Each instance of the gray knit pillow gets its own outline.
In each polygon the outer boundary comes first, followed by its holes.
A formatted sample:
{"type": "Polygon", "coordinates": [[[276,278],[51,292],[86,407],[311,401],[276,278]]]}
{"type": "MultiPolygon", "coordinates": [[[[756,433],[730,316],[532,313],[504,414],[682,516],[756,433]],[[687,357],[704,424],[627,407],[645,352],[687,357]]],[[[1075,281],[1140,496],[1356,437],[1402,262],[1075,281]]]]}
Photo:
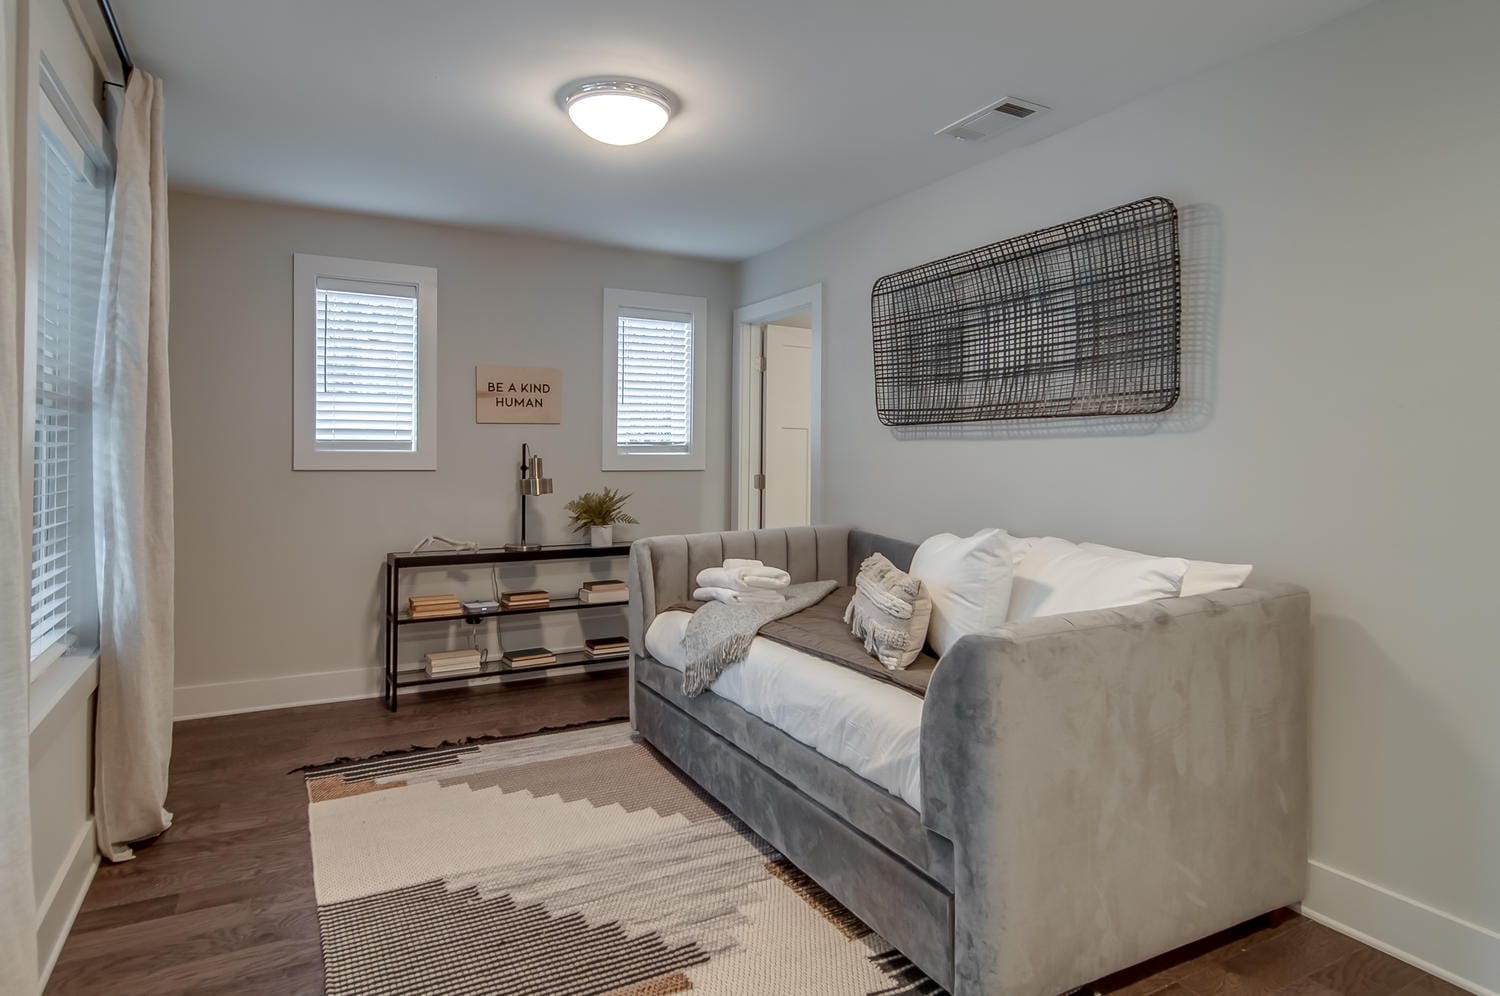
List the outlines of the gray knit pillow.
{"type": "Polygon", "coordinates": [[[864,641],[865,649],[889,670],[905,669],[918,657],[924,644],[933,605],[920,580],[900,570],[882,554],[875,553],[864,561],[856,578],[855,591],[844,616],[844,621],[851,624],[852,633],[864,641]]]}

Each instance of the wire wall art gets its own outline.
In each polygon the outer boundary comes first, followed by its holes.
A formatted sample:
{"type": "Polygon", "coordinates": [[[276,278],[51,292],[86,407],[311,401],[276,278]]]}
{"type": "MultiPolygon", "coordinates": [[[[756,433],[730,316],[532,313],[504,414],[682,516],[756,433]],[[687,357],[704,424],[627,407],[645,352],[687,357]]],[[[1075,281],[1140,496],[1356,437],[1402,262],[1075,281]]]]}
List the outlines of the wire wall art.
{"type": "Polygon", "coordinates": [[[1177,211],[1170,199],[1154,197],[881,277],[872,288],[872,322],[877,415],[887,427],[1009,420],[1152,414],[1169,410],[1180,396],[1181,268],[1177,211]]]}

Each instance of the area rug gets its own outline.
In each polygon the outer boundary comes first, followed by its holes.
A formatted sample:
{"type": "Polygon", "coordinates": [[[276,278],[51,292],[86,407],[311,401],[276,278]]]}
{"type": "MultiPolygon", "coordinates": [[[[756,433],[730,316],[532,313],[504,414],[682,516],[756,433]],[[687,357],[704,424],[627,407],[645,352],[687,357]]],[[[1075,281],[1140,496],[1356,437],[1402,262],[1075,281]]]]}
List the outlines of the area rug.
{"type": "Polygon", "coordinates": [[[937,994],[942,989],[640,740],[623,723],[497,742],[415,751],[321,769],[305,776],[327,992],[332,995],[503,994],[507,996],[664,996],[675,993],[738,994],[937,994]]]}

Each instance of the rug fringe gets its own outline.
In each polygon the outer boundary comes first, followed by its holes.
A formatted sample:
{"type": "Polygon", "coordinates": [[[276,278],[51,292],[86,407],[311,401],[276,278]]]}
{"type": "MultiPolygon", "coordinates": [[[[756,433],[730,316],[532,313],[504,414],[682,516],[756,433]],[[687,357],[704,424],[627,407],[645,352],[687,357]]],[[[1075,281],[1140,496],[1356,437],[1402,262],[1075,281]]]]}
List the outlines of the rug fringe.
{"type": "Polygon", "coordinates": [[[309,776],[335,768],[413,753],[479,745],[510,740],[517,740],[557,732],[583,729],[628,721],[628,715],[607,718],[579,723],[543,727],[523,733],[479,735],[428,745],[414,744],[405,748],[393,748],[364,756],[346,756],[323,762],[312,763],[288,770],[287,774],[301,774],[309,776]]]}

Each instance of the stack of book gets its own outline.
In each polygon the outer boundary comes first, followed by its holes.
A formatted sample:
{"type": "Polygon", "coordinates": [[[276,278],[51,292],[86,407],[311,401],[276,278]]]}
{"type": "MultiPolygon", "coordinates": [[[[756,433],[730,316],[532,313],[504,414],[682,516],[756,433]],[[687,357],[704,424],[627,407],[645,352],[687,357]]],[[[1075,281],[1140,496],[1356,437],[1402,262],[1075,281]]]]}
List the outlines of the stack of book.
{"type": "Polygon", "coordinates": [[[590,658],[598,660],[622,657],[627,655],[629,651],[629,642],[626,636],[611,636],[601,638],[589,639],[585,641],[585,652],[590,658]]]}
{"type": "Polygon", "coordinates": [[[409,598],[409,617],[414,619],[437,618],[462,615],[463,609],[457,596],[450,594],[442,595],[414,595],[409,598]]]}
{"type": "Polygon", "coordinates": [[[506,652],[503,656],[503,661],[506,667],[513,669],[532,667],[555,663],[557,658],[553,652],[545,648],[530,648],[506,652]]]}
{"type": "Polygon", "coordinates": [[[550,596],[548,592],[543,590],[529,590],[525,591],[506,592],[501,595],[501,608],[506,609],[515,609],[544,607],[550,604],[550,596]]]}
{"type": "Polygon", "coordinates": [[[463,649],[429,653],[425,655],[426,672],[432,677],[456,677],[480,673],[482,669],[482,659],[479,651],[472,649],[463,649]]]}
{"type": "Polygon", "coordinates": [[[625,582],[613,578],[586,582],[580,587],[578,595],[580,602],[587,604],[623,603],[628,601],[629,593],[625,582]]]}

